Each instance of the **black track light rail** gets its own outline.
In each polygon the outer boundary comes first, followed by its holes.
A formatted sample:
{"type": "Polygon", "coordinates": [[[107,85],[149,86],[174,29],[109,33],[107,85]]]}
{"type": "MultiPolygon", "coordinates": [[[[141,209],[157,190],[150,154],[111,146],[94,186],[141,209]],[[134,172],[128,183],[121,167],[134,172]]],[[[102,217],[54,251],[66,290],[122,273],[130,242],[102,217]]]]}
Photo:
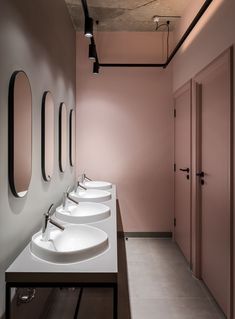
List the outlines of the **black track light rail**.
{"type": "MultiPolygon", "coordinates": [[[[169,65],[172,60],[181,47],[192,31],[196,25],[207,9],[213,1],[214,0],[206,0],[193,20],[179,41],[170,55],[165,63],[158,63],[154,64],[144,63],[99,63],[98,56],[97,54],[96,61],[99,65],[101,67],[148,67],[165,68],[169,65]]],[[[88,9],[87,2],[86,0],[81,0],[85,17],[89,17],[89,13],[88,9]]],[[[92,42],[95,46],[95,41],[93,36],[91,39],[91,44],[92,42]]]]}
{"type": "Polygon", "coordinates": [[[186,31],[183,35],[167,60],[165,64],[165,67],[167,67],[176,54],[183,44],[190,34],[191,32],[194,28],[209,6],[213,1],[214,0],[206,0],[205,2],[191,23],[186,31]]]}
{"type": "Polygon", "coordinates": [[[132,64],[124,63],[99,63],[99,66],[102,67],[165,67],[165,66],[164,62],[163,64],[150,64],[130,63],[132,64]]]}
{"type": "Polygon", "coordinates": [[[88,18],[89,16],[89,12],[87,2],[86,0],[81,0],[84,14],[85,18],[88,18]]]}

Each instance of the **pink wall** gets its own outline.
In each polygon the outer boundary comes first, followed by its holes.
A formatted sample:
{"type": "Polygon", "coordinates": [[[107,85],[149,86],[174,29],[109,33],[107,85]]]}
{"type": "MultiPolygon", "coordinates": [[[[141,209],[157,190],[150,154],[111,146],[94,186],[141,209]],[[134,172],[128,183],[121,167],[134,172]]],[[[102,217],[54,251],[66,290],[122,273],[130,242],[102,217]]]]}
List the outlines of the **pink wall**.
{"type": "MultiPolygon", "coordinates": [[[[92,66],[87,57],[88,42],[81,33],[77,33],[77,136],[77,173],[81,174],[85,170],[89,176],[95,179],[107,180],[116,184],[124,227],[124,231],[170,231],[172,227],[173,195],[173,133],[171,69],[109,68],[101,69],[98,76],[92,74],[92,66]]],[[[155,33],[147,34],[145,38],[142,33],[99,33],[97,37],[100,61],[145,62],[158,62],[157,49],[159,44],[155,33]],[[141,50],[141,58],[138,54],[141,50]]]]}
{"type": "MultiPolygon", "coordinates": [[[[187,81],[195,75],[230,46],[234,46],[235,42],[234,22],[235,20],[235,0],[214,0],[182,48],[176,56],[173,63],[173,89],[175,90],[181,86],[187,81]]],[[[235,238],[234,236],[233,255],[235,258],[235,238]]],[[[235,83],[234,81],[233,96],[233,100],[235,97],[235,83]]],[[[235,273],[235,260],[233,266],[235,273]]],[[[235,293],[233,303],[235,306],[235,293]]],[[[235,313],[232,317],[235,318],[235,313]]],[[[235,288],[235,281],[234,283],[234,290],[235,288]]],[[[235,223],[234,228],[235,230],[235,223]]]]}
{"type": "MultiPolygon", "coordinates": [[[[127,62],[132,63],[161,63],[166,61],[166,32],[155,32],[157,33],[149,32],[101,32],[96,34],[97,44],[99,56],[101,57],[102,62],[108,63],[112,62],[117,63],[123,63],[127,62]]],[[[173,35],[170,31],[169,44],[171,50],[173,39],[173,35]]]]}
{"type": "MultiPolygon", "coordinates": [[[[173,87],[174,91],[195,75],[226,49],[235,43],[234,21],[235,17],[235,0],[214,0],[189,37],[175,58],[173,64],[173,87]]],[[[185,13],[191,15],[189,8],[185,13]]],[[[187,17],[186,16],[182,22],[184,25],[187,17]]]]}
{"type": "Polygon", "coordinates": [[[190,2],[190,5],[187,6],[184,11],[178,24],[177,23],[177,28],[175,29],[173,33],[175,45],[177,43],[182,36],[193,20],[205,1],[206,0],[195,0],[190,2]]]}

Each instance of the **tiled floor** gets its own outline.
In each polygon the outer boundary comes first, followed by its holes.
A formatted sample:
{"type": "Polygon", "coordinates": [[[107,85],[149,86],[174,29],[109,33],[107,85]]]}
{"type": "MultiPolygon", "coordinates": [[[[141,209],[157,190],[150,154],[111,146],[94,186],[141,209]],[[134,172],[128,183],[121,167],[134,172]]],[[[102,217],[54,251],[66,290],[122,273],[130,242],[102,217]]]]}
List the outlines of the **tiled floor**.
{"type": "MultiPolygon", "coordinates": [[[[200,281],[193,278],[186,262],[176,244],[169,239],[145,239],[129,238],[129,240],[124,242],[123,238],[119,238],[119,277],[118,281],[119,291],[119,319],[223,319],[225,318],[209,293],[200,281]]],[[[77,319],[112,319],[112,289],[104,288],[105,289],[85,288],[83,294],[77,319]]],[[[73,319],[77,304],[80,289],[68,289],[64,288],[55,290],[48,302],[40,319],[55,319],[60,318],[73,319]]],[[[26,317],[17,315],[17,319],[26,317]]]]}
{"type": "Polygon", "coordinates": [[[130,238],[126,243],[126,247],[128,271],[128,277],[132,319],[225,319],[224,315],[220,311],[210,295],[201,282],[193,278],[186,262],[176,244],[169,239],[154,239],[130,238]]]}

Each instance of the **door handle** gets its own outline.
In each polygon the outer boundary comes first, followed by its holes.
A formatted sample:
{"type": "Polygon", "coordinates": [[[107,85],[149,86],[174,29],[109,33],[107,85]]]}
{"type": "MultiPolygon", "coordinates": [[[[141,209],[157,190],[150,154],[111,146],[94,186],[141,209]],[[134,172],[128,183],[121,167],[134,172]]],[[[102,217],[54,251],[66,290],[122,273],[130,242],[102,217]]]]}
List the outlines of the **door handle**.
{"type": "Polygon", "coordinates": [[[196,172],[196,176],[203,178],[205,175],[206,174],[202,171],[197,173],[196,172]]]}
{"type": "Polygon", "coordinates": [[[178,170],[189,173],[190,171],[190,169],[188,168],[181,168],[178,170]]]}

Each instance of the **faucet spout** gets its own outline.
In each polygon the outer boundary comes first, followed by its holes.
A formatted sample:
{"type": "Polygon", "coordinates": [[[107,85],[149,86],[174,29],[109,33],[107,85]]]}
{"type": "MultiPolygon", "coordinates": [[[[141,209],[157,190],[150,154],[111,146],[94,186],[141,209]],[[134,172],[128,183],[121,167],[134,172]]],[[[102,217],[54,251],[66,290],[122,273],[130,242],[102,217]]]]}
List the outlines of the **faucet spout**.
{"type": "Polygon", "coordinates": [[[42,234],[42,240],[44,241],[48,241],[50,239],[49,232],[49,223],[53,224],[55,226],[61,230],[63,231],[65,229],[64,226],[60,225],[57,221],[54,220],[50,217],[55,213],[52,210],[52,209],[54,205],[53,203],[49,208],[47,212],[43,214],[42,234]]]}
{"type": "Polygon", "coordinates": [[[67,202],[67,194],[69,193],[65,192],[63,194],[62,206],[64,210],[66,210],[67,202]]]}
{"type": "Polygon", "coordinates": [[[68,189],[67,191],[63,193],[63,199],[62,204],[63,210],[65,210],[66,212],[67,208],[68,200],[69,200],[76,204],[77,205],[79,205],[79,202],[71,197],[69,194],[68,189]]]}

